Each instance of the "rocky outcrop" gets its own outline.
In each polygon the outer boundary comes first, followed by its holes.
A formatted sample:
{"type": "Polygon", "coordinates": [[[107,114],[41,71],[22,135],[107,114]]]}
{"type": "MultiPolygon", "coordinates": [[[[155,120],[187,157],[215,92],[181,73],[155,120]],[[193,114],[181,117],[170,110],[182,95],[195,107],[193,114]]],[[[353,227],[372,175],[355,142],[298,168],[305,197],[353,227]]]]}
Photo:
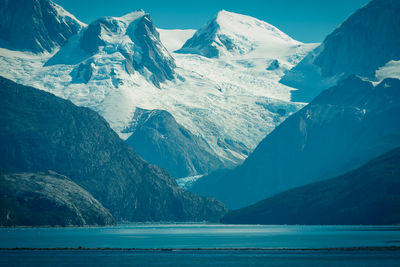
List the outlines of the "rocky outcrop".
{"type": "MultiPolygon", "coordinates": [[[[142,11],[136,11],[119,18],[113,17],[105,17],[97,20],[90,24],[80,37],[79,43],[79,47],[92,56],[103,52],[102,58],[108,57],[115,61],[115,53],[120,54],[124,59],[125,71],[131,74],[136,70],[147,76],[154,85],[159,86],[161,82],[174,79],[175,72],[174,70],[176,66],[174,60],[163,45],[160,40],[159,34],[156,29],[149,14],[142,11]]],[[[97,64],[96,59],[93,64],[97,64]]],[[[94,59],[98,58],[95,55],[94,59]]]]}
{"type": "Polygon", "coordinates": [[[82,29],[83,25],[72,15],[67,12],[61,7],[49,0],[0,0],[0,45],[4,47],[19,50],[24,50],[38,53],[51,51],[55,48],[64,45],[70,37],[76,34],[82,29]]]}
{"type": "Polygon", "coordinates": [[[292,92],[292,99],[296,101],[309,102],[323,90],[334,85],[339,81],[353,74],[372,79],[374,79],[376,71],[390,61],[400,59],[400,18],[398,15],[400,11],[400,2],[396,0],[374,0],[358,10],[329,35],[325,38],[324,42],[301,61],[298,65],[293,68],[282,78],[281,82],[289,86],[299,89],[292,92]]]}
{"type": "Polygon", "coordinates": [[[165,47],[161,43],[159,34],[154,25],[149,15],[146,14],[137,20],[135,25],[131,24],[127,30],[131,39],[140,46],[141,52],[141,59],[133,62],[135,62],[136,68],[140,69],[144,67],[148,69],[152,74],[152,79],[154,84],[157,85],[161,82],[174,79],[175,70],[174,69],[176,66],[173,58],[169,54],[165,47]]]}
{"type": "Polygon", "coordinates": [[[218,158],[212,151],[208,144],[201,138],[194,135],[181,125],[177,123],[175,119],[169,112],[162,110],[146,110],[137,108],[131,125],[133,133],[126,141],[137,153],[147,161],[162,167],[166,169],[171,175],[177,178],[209,173],[223,166],[222,162],[218,158]]]}
{"type": "Polygon", "coordinates": [[[370,162],[357,169],[335,178],[293,189],[279,194],[248,207],[230,212],[221,220],[225,223],[254,224],[291,224],[314,225],[391,225],[400,223],[400,147],[370,161],[370,162]]]}
{"type": "Polygon", "coordinates": [[[85,190],[66,177],[50,171],[45,173],[26,173],[0,174],[0,226],[92,226],[97,225],[101,226],[114,225],[115,221],[111,214],[94,198],[85,190]]]}
{"type": "Polygon", "coordinates": [[[113,131],[102,117],[90,109],[75,106],[70,101],[64,100],[46,92],[17,84],[4,78],[0,78],[0,168],[10,172],[35,172],[53,170],[66,176],[93,195],[118,221],[217,221],[226,211],[224,205],[214,199],[199,197],[185,191],[178,187],[174,179],[165,171],[144,161],[113,131]]]}
{"type": "Polygon", "coordinates": [[[263,140],[241,166],[231,171],[202,178],[193,185],[192,191],[204,195],[213,196],[222,201],[230,208],[238,208],[252,204],[260,200],[286,190],[340,174],[360,166],[369,160],[391,149],[400,146],[400,80],[394,79],[386,79],[376,86],[355,76],[350,76],[336,86],[324,91],[308,105],[287,119],[263,140]]]}

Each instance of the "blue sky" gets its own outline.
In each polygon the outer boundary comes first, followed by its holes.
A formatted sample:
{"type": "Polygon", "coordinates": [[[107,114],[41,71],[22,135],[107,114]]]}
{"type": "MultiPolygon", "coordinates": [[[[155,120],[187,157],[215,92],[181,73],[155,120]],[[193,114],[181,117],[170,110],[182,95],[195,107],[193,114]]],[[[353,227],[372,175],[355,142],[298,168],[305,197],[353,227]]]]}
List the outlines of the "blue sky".
{"type": "Polygon", "coordinates": [[[165,0],[58,0],[53,0],[75,15],[79,19],[84,22],[88,23],[102,16],[120,16],[138,9],[143,9],[150,14],[157,27],[162,28],[167,28],[196,29],[200,27],[213,17],[221,9],[252,16],[272,24],[299,41],[306,42],[320,42],[339,24],[355,11],[362,6],[369,2],[369,0],[207,0],[199,1],[165,0]]]}

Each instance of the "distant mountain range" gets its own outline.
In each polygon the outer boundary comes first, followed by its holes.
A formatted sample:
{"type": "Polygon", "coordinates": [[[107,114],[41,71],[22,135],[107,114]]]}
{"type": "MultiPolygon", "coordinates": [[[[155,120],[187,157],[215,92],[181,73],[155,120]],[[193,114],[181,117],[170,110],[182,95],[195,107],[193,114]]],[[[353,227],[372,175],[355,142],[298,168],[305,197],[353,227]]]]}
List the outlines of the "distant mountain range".
{"type": "MultiPolygon", "coordinates": [[[[243,161],[269,131],[304,105],[290,101],[291,88],[278,83],[282,75],[302,59],[317,44],[303,44],[290,38],[272,25],[248,16],[222,11],[205,26],[197,31],[189,30],[160,30],[155,28],[150,15],[141,10],[135,11],[121,17],[102,17],[86,26],[62,8],[48,0],[20,0],[15,1],[2,1],[3,18],[0,27],[12,30],[18,20],[18,28],[12,31],[13,35],[26,36],[34,40],[21,46],[6,44],[14,41],[13,37],[0,31],[0,75],[17,82],[51,92],[80,106],[88,107],[98,112],[124,140],[131,136],[135,131],[132,120],[137,108],[148,110],[163,110],[171,114],[177,123],[207,145],[191,144],[203,150],[198,164],[186,169],[187,173],[179,171],[180,165],[163,165],[173,175],[194,175],[211,173],[217,166],[232,167],[243,161]],[[208,57],[194,49],[210,50],[218,49],[218,56],[208,57]],[[25,10],[15,8],[23,2],[27,2],[25,10]],[[39,48],[34,45],[42,39],[44,44],[39,48]],[[31,20],[35,21],[34,31],[29,30],[32,25],[31,20]],[[64,36],[61,42],[54,33],[64,36]]],[[[167,150],[183,140],[177,139],[161,143],[170,146],[162,149],[167,150]]],[[[188,162],[187,155],[178,149],[173,153],[188,162]]],[[[147,157],[150,162],[159,163],[158,159],[147,157]]]]}
{"type": "Polygon", "coordinates": [[[245,208],[229,212],[221,221],[225,223],[252,224],[290,224],[313,225],[385,225],[398,224],[400,220],[400,148],[396,148],[370,161],[361,167],[338,177],[289,190],[245,208]]]}

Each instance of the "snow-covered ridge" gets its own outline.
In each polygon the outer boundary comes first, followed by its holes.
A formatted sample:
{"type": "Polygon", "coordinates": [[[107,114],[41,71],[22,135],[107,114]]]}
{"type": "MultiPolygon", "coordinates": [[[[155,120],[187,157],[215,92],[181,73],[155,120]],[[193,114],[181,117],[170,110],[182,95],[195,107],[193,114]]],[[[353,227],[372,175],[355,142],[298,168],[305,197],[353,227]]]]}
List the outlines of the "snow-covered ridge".
{"type": "Polygon", "coordinates": [[[66,20],[71,20],[76,22],[83,28],[84,28],[88,25],[79,20],[72,14],[65,10],[64,8],[57,4],[52,1],[48,1],[51,6],[56,10],[58,20],[61,22],[62,21],[66,22],[66,20]]]}
{"type": "Polygon", "coordinates": [[[265,51],[271,48],[275,48],[279,45],[300,45],[301,43],[293,39],[275,27],[265,22],[252,17],[222,10],[210,21],[196,32],[192,38],[188,40],[178,52],[181,53],[188,53],[199,54],[210,58],[223,56],[236,55],[242,55],[247,54],[255,50],[264,48],[265,51]]]}
{"type": "Polygon", "coordinates": [[[158,87],[160,82],[175,79],[174,72],[175,65],[174,60],[166,49],[159,40],[159,34],[156,30],[148,14],[141,10],[130,13],[122,17],[107,17],[101,18],[93,22],[66,46],[61,49],[46,65],[63,64],[79,64],[71,74],[74,82],[82,82],[87,83],[91,78],[95,78],[100,76],[104,78],[111,76],[115,78],[113,83],[114,87],[120,86],[124,81],[118,76],[132,75],[137,71],[149,81],[158,87]]]}

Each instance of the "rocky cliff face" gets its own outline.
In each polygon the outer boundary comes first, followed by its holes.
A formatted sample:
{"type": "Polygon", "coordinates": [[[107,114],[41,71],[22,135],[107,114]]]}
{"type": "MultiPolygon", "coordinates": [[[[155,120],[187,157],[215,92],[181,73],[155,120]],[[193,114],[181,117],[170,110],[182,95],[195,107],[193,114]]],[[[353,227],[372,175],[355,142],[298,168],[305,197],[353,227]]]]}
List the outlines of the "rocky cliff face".
{"type": "Polygon", "coordinates": [[[301,62],[282,78],[282,83],[299,89],[298,91],[294,91],[292,95],[295,101],[309,102],[323,90],[335,84],[337,81],[345,78],[352,74],[374,79],[376,71],[392,60],[400,60],[400,18],[398,15],[400,11],[400,2],[396,0],[374,0],[360,9],[351,16],[326,38],[323,43],[302,60],[301,62]]]}
{"type": "Polygon", "coordinates": [[[400,80],[394,79],[386,79],[375,87],[369,82],[364,81],[355,76],[350,76],[336,86],[324,91],[308,105],[285,121],[263,140],[243,164],[234,170],[223,174],[219,174],[201,179],[193,186],[193,191],[201,194],[214,196],[222,201],[232,208],[239,208],[291,188],[334,176],[359,166],[372,158],[400,145],[400,80]]]}
{"type": "Polygon", "coordinates": [[[400,220],[400,171],[400,149],[397,148],[371,161],[357,169],[338,177],[297,188],[284,192],[245,208],[230,212],[221,220],[225,223],[254,224],[281,224],[322,225],[346,225],[350,224],[363,225],[384,225],[399,224],[400,220]]]}
{"type": "Polygon", "coordinates": [[[360,9],[348,19],[333,32],[327,36],[322,45],[323,49],[315,59],[314,64],[320,68],[323,77],[327,77],[337,75],[346,75],[354,74],[366,77],[373,78],[377,69],[391,60],[396,60],[400,59],[400,39],[398,36],[400,32],[400,18],[398,15],[400,11],[400,2],[395,0],[374,0],[364,7],[360,9]]]}
{"type": "Polygon", "coordinates": [[[140,221],[217,221],[226,211],[223,204],[213,199],[198,197],[179,188],[173,178],[165,171],[144,161],[123,141],[111,129],[106,121],[95,112],[89,109],[75,106],[70,102],[59,98],[51,94],[29,87],[22,86],[1,77],[0,82],[0,168],[12,172],[36,172],[50,169],[67,176],[89,192],[106,207],[117,220],[140,221]]]}
{"type": "Polygon", "coordinates": [[[0,45],[12,49],[29,51],[37,53],[44,52],[50,52],[55,48],[64,45],[70,37],[78,33],[84,25],[78,21],[75,17],[51,1],[47,0],[0,0],[0,45]]]}
{"type": "Polygon", "coordinates": [[[0,174],[0,225],[5,226],[89,226],[98,225],[102,226],[115,224],[115,221],[111,214],[95,199],[85,190],[66,177],[62,176],[50,171],[45,173],[27,173],[5,174],[0,174]]]}
{"type": "MultiPolygon", "coordinates": [[[[134,74],[135,70],[139,72],[155,85],[160,87],[160,83],[175,78],[175,62],[160,40],[159,34],[156,29],[149,14],[142,11],[137,11],[128,14],[122,17],[103,17],[89,24],[79,37],[79,41],[70,44],[59,52],[48,64],[54,64],[54,62],[68,62],[68,57],[70,53],[77,55],[80,48],[87,54],[85,60],[77,59],[80,63],[79,68],[83,65],[88,67],[92,64],[98,68],[103,66],[107,57],[107,64],[113,68],[108,68],[106,74],[104,68],[100,71],[94,73],[94,78],[107,74],[110,76],[128,74],[134,74]],[[124,67],[120,70],[121,65],[124,67]]],[[[90,78],[80,81],[87,83],[90,78]]],[[[76,74],[71,76],[76,79],[76,74]]]]}
{"type": "Polygon", "coordinates": [[[131,125],[133,133],[126,141],[142,157],[147,161],[162,167],[166,169],[171,175],[177,178],[209,173],[217,169],[222,167],[222,163],[212,151],[207,143],[199,137],[194,135],[182,126],[176,122],[175,118],[169,113],[163,110],[146,110],[137,108],[131,125]]]}

